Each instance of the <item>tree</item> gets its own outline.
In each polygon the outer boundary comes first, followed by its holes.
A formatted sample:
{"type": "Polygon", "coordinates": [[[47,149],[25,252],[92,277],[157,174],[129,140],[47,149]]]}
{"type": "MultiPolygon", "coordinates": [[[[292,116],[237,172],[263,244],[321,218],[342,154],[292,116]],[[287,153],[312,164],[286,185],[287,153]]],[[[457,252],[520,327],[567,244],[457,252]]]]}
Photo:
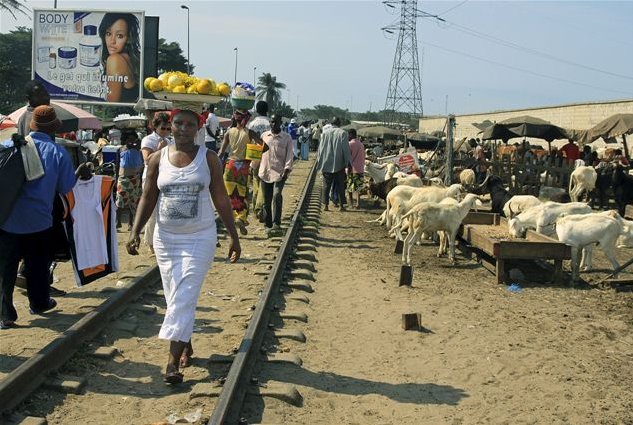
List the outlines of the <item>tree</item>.
{"type": "Polygon", "coordinates": [[[281,102],[281,90],[286,88],[285,84],[277,81],[276,77],[271,75],[270,73],[264,73],[258,78],[257,93],[257,99],[264,99],[268,104],[270,109],[275,109],[275,105],[281,102]]]}
{"type": "Polygon", "coordinates": [[[11,14],[13,18],[16,18],[16,12],[21,13],[27,16],[28,9],[22,2],[15,0],[0,0],[0,11],[6,11],[11,14]]]}
{"type": "Polygon", "coordinates": [[[31,78],[31,55],[27,54],[17,54],[14,52],[30,52],[32,49],[32,30],[25,27],[18,27],[17,29],[5,34],[0,34],[0,58],[4,58],[0,61],[0,112],[7,114],[23,106],[26,101],[23,89],[25,85],[31,78]]]}
{"type": "Polygon", "coordinates": [[[296,116],[296,114],[293,108],[289,105],[282,101],[278,102],[272,110],[274,114],[279,115],[283,117],[290,118],[292,118],[296,116]]]}
{"type": "MultiPolygon", "coordinates": [[[[167,43],[165,39],[161,38],[160,37],[158,45],[158,73],[160,74],[167,71],[181,71],[187,73],[187,60],[178,42],[173,42],[167,43]]],[[[195,68],[194,64],[190,64],[191,71],[192,75],[195,68]]]]}
{"type": "Polygon", "coordinates": [[[343,121],[349,121],[350,117],[349,111],[345,109],[345,110],[335,106],[325,105],[316,105],[312,108],[307,108],[301,109],[300,113],[307,118],[314,119],[330,119],[334,117],[339,117],[343,121]]]}

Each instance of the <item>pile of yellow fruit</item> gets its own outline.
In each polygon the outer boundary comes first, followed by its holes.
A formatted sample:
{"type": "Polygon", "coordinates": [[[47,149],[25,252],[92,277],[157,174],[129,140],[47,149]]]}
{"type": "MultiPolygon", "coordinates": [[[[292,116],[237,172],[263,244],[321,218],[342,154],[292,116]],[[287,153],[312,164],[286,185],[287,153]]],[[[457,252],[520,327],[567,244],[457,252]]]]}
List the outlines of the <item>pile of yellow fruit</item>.
{"type": "Polygon", "coordinates": [[[144,80],[144,87],[148,90],[154,92],[164,91],[174,93],[198,94],[222,96],[227,97],[230,93],[231,89],[228,83],[224,82],[217,85],[213,79],[207,79],[191,76],[183,72],[177,71],[168,71],[156,77],[149,77],[144,80]]]}

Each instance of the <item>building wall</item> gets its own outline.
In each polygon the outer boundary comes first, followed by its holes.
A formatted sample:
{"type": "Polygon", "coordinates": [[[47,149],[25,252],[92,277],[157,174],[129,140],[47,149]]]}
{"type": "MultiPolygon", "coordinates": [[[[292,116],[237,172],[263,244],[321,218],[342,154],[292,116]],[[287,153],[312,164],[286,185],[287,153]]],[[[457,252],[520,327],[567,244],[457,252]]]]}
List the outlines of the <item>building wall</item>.
{"type": "MultiPolygon", "coordinates": [[[[528,115],[546,120],[556,125],[564,128],[581,130],[590,128],[605,118],[618,113],[633,113],[633,99],[629,100],[585,103],[525,109],[500,111],[463,115],[456,115],[455,139],[458,140],[465,137],[478,137],[479,130],[471,123],[479,123],[487,119],[493,122],[498,122],[510,118],[524,115],[528,115]]],[[[419,132],[430,133],[437,130],[443,130],[447,118],[441,115],[436,117],[424,117],[419,120],[419,132]]]]}

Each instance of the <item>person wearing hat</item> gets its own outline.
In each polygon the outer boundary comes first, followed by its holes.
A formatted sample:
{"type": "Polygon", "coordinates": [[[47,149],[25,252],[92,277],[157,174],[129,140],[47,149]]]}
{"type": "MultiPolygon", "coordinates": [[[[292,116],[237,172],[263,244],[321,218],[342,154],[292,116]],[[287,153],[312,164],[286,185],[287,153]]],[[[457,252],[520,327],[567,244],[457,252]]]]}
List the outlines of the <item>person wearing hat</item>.
{"type": "MultiPolygon", "coordinates": [[[[70,155],[65,149],[54,142],[54,134],[62,126],[52,106],[42,105],[34,108],[30,124],[30,137],[35,145],[41,160],[44,172],[44,176],[25,182],[9,216],[0,226],[0,328],[5,329],[13,326],[18,317],[13,302],[13,295],[19,260],[23,258],[26,266],[27,290],[31,314],[39,314],[52,309],[56,306],[55,300],[50,298],[49,285],[49,266],[52,254],[53,201],[56,193],[68,193],[74,187],[76,180],[70,155]]],[[[10,140],[2,144],[11,148],[14,143],[10,140]]]]}
{"type": "Polygon", "coordinates": [[[299,155],[298,138],[298,127],[296,123],[296,119],[292,118],[289,125],[288,126],[287,133],[290,135],[293,142],[293,147],[294,159],[298,159],[299,155]]]}

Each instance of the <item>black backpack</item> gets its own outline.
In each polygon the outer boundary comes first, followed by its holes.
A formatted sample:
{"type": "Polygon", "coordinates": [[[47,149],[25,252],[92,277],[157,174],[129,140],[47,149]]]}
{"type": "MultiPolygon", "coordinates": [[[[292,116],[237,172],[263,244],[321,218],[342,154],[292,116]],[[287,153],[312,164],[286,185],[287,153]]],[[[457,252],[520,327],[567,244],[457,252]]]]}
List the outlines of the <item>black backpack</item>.
{"type": "Polygon", "coordinates": [[[11,213],[17,199],[20,194],[23,185],[26,180],[21,151],[21,147],[27,143],[24,138],[16,133],[12,135],[14,146],[10,147],[0,146],[0,180],[3,184],[3,196],[0,197],[0,225],[4,224],[11,213]]]}

